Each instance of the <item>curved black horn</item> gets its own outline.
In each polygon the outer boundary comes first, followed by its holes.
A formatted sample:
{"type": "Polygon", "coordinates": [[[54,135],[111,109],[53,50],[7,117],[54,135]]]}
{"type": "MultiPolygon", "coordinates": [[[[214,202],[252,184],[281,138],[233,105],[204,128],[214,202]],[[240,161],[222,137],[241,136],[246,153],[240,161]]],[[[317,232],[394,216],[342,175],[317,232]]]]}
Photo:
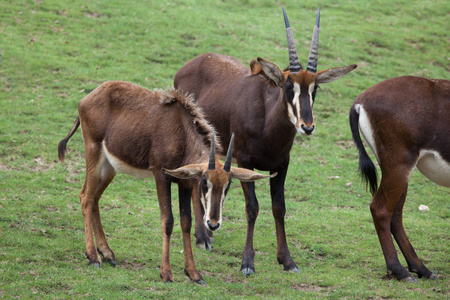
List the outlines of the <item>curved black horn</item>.
{"type": "Polygon", "coordinates": [[[302,68],[301,64],[299,63],[297,51],[295,44],[293,35],[284,7],[282,6],[284,17],[285,24],[286,28],[286,33],[288,45],[289,59],[290,67],[290,71],[291,73],[295,73],[299,72],[302,68]]]}
{"type": "Polygon", "coordinates": [[[212,131],[211,134],[210,152],[208,170],[215,170],[215,138],[214,131],[212,131]]]}
{"type": "Polygon", "coordinates": [[[312,39],[310,52],[308,60],[307,69],[309,71],[315,73],[317,72],[318,51],[319,42],[319,38],[320,8],[318,8],[316,20],[316,23],[314,27],[313,35],[312,39]]]}
{"type": "Polygon", "coordinates": [[[230,172],[231,167],[232,155],[234,143],[234,139],[235,135],[234,132],[231,137],[230,142],[227,153],[226,159],[224,165],[223,170],[227,172],[230,172]]]}

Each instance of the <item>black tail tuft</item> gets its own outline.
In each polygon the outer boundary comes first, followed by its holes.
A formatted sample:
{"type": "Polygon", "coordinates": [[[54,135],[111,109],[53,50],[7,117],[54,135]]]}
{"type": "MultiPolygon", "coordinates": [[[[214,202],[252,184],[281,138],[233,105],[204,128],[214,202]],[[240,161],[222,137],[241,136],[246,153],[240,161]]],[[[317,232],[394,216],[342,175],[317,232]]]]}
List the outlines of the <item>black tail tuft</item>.
{"type": "Polygon", "coordinates": [[[65,155],[67,142],[68,142],[68,139],[64,139],[60,141],[58,145],[58,159],[61,163],[64,162],[65,155]]]}
{"type": "Polygon", "coordinates": [[[58,159],[60,162],[64,162],[65,155],[67,143],[68,141],[75,132],[79,126],[80,124],[80,120],[79,116],[78,116],[74,123],[73,127],[72,128],[64,139],[59,142],[58,147],[58,159]]]}
{"type": "Polygon", "coordinates": [[[358,123],[359,119],[359,114],[352,105],[349,118],[350,120],[350,125],[353,139],[358,149],[359,153],[359,169],[361,172],[362,179],[366,182],[366,187],[369,186],[371,194],[373,195],[377,192],[378,186],[377,173],[376,168],[366,151],[360,136],[358,123]]]}

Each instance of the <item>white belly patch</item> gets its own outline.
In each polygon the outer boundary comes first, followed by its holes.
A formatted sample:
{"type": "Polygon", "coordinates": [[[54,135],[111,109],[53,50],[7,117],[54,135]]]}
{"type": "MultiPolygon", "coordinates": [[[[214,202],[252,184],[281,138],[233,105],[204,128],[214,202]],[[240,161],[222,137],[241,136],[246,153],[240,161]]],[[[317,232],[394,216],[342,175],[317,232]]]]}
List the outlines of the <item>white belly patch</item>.
{"type": "Polygon", "coordinates": [[[106,158],[111,165],[115,170],[118,173],[123,173],[139,178],[153,177],[153,175],[152,171],[148,169],[146,170],[141,169],[130,166],[130,165],[111,154],[106,147],[104,143],[102,143],[103,151],[104,154],[106,158]]]}
{"type": "Polygon", "coordinates": [[[417,164],[417,168],[422,174],[435,183],[446,187],[450,187],[450,164],[444,160],[438,152],[433,150],[421,150],[417,164]]]}

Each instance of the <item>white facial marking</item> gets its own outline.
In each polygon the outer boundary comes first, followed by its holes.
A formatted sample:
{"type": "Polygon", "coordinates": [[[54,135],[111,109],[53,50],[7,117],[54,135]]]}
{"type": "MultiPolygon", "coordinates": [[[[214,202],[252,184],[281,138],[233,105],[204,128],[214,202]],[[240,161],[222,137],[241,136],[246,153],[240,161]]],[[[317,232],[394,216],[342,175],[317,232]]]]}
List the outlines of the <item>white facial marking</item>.
{"type": "Polygon", "coordinates": [[[432,150],[421,150],[418,161],[416,166],[422,174],[432,181],[439,185],[443,186],[450,187],[450,164],[443,159],[439,152],[432,150]]]}
{"type": "Polygon", "coordinates": [[[207,191],[205,195],[201,197],[201,198],[205,213],[204,218],[204,222],[206,227],[208,228],[206,223],[209,218],[209,216],[211,208],[211,203],[212,187],[213,187],[212,183],[208,180],[207,181],[207,191]]]}
{"type": "Polygon", "coordinates": [[[298,83],[294,83],[294,88],[293,86],[294,93],[294,97],[292,100],[292,105],[288,103],[288,115],[290,120],[294,125],[297,131],[300,135],[307,135],[301,127],[301,125],[299,121],[301,119],[297,116],[300,116],[300,97],[301,91],[300,86],[298,83]],[[296,113],[295,115],[294,111],[295,109],[296,113]]]}
{"type": "Polygon", "coordinates": [[[374,153],[379,163],[379,158],[377,152],[374,136],[369,117],[362,105],[358,104],[355,107],[356,112],[359,114],[359,127],[362,134],[374,153]]]}
{"type": "Polygon", "coordinates": [[[222,224],[222,213],[224,205],[226,195],[226,191],[230,183],[230,181],[223,186],[221,198],[221,205],[220,214],[218,222],[220,226],[219,225],[219,230],[222,224]]]}
{"type": "MultiPolygon", "coordinates": [[[[296,107],[297,106],[299,105],[299,99],[301,92],[300,85],[298,83],[294,83],[294,88],[293,86],[294,92],[294,94],[293,103],[296,107]]],[[[299,110],[298,108],[297,110],[299,110]]]]}
{"type": "Polygon", "coordinates": [[[310,101],[310,105],[312,109],[313,106],[313,94],[315,86],[315,83],[311,83],[309,86],[308,92],[310,101]]]}

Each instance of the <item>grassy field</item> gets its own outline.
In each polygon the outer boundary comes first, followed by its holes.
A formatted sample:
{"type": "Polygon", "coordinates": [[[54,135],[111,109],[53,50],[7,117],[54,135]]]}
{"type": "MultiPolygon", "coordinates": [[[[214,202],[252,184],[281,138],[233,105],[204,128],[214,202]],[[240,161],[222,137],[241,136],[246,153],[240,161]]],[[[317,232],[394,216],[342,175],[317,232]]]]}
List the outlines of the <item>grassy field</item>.
{"type": "Polygon", "coordinates": [[[113,298],[218,299],[230,298],[271,299],[327,298],[336,299],[417,299],[450,297],[450,279],[449,190],[432,184],[417,172],[413,173],[404,212],[404,226],[419,255],[430,269],[439,271],[436,281],[420,280],[415,284],[405,284],[383,279],[386,269],[369,210],[371,199],[357,172],[357,152],[352,142],[348,122],[348,111],[355,97],[375,83],[394,76],[411,75],[449,79],[450,2],[434,0],[327,1],[321,5],[321,27],[318,69],[358,64],[357,69],[339,81],[323,86],[318,92],[315,105],[316,135],[307,138],[297,137],[291,155],[291,164],[286,185],[287,210],[286,227],[291,254],[301,270],[299,274],[283,272],[276,260],[276,242],[267,181],[257,182],[257,191],[261,208],[255,231],[256,274],[247,278],[239,272],[246,228],[243,193],[235,181],[226,202],[223,228],[216,233],[213,253],[194,248],[195,262],[209,286],[196,286],[184,275],[181,233],[178,218],[178,204],[174,201],[175,224],[170,258],[176,283],[163,285],[159,277],[162,243],[155,186],[152,179],[139,180],[119,174],[101,199],[102,222],[118,263],[116,269],[106,264],[100,269],[88,268],[85,257],[84,230],[78,195],[84,178],[84,150],[80,131],[69,141],[65,164],[57,163],[57,144],[67,133],[76,117],[78,101],[105,80],[131,81],[150,89],[170,87],[177,70],[191,58],[208,51],[231,55],[246,63],[259,56],[285,67],[288,63],[281,5],[285,7],[290,19],[302,64],[306,64],[317,5],[316,1],[223,0],[203,1],[132,1],[103,0],[79,1],[3,0],[0,4],[0,298],[113,298]],[[430,206],[428,213],[417,210],[420,203],[430,206]]]}

